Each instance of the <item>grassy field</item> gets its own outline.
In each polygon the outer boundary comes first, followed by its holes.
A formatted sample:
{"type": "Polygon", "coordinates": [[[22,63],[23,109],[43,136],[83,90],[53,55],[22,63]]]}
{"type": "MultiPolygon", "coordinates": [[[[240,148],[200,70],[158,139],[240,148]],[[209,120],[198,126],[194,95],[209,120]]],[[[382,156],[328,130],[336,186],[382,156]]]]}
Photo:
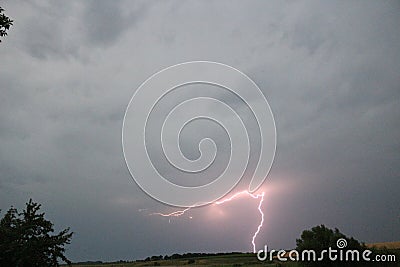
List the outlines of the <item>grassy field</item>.
{"type": "MultiPolygon", "coordinates": [[[[243,266],[256,267],[268,266],[297,267],[301,265],[295,262],[260,262],[257,258],[255,254],[247,253],[237,253],[239,254],[215,255],[209,255],[197,257],[176,259],[145,261],[125,262],[94,264],[73,264],[74,267],[131,267],[154,266],[192,266],[215,267],[236,267],[243,266]]],[[[367,247],[380,249],[385,248],[392,252],[396,252],[397,255],[400,250],[400,242],[385,242],[383,243],[376,243],[366,244],[367,247]]],[[[398,264],[394,266],[400,266],[398,264]]]]}
{"type": "Polygon", "coordinates": [[[397,242],[388,242],[374,243],[366,244],[367,247],[372,248],[374,247],[379,249],[382,248],[393,249],[400,250],[400,243],[399,241],[397,242]]]}
{"type": "MultiPolygon", "coordinates": [[[[128,267],[151,266],[189,266],[220,267],[258,266],[256,267],[267,266],[278,266],[274,263],[267,263],[258,261],[258,260],[254,254],[233,254],[231,255],[221,255],[200,257],[192,258],[194,261],[194,263],[189,263],[190,258],[184,259],[180,259],[162,260],[142,262],[124,263],[113,263],[94,265],[79,265],[75,264],[72,266],[79,267],[106,267],[128,267]]],[[[293,267],[298,266],[295,262],[290,264],[285,264],[284,267],[293,267]]]]}

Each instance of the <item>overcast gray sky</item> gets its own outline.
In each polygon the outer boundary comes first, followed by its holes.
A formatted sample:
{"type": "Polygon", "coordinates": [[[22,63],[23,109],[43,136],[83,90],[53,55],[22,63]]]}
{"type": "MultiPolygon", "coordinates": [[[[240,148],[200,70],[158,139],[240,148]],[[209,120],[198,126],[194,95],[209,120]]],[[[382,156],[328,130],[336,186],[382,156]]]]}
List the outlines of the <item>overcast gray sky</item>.
{"type": "Polygon", "coordinates": [[[250,241],[259,219],[256,201],[244,198],[220,207],[197,208],[187,217],[169,219],[147,215],[152,212],[176,210],[151,199],[134,183],[125,165],[121,145],[121,129],[125,109],[136,88],[151,75],[170,65],[193,60],[210,60],[230,65],[244,72],[256,82],[268,100],[275,116],[278,138],[276,158],[268,178],[262,187],[266,194],[264,206],[265,223],[257,239],[257,247],[293,248],[302,230],[321,224],[337,228],[363,242],[400,241],[400,74],[400,3],[396,1],[79,1],[3,1],[1,5],[14,24],[0,46],[0,207],[3,212],[12,205],[21,208],[30,197],[41,203],[47,216],[59,229],[69,226],[75,233],[67,254],[73,261],[135,259],[153,255],[189,252],[251,251],[250,241]]]}

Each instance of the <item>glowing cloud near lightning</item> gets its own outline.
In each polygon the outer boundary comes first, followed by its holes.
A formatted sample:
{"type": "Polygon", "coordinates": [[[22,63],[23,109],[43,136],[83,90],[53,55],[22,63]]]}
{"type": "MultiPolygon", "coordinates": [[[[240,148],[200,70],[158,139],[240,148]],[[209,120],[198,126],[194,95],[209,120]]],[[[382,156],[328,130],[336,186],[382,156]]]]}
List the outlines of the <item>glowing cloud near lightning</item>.
{"type": "MultiPolygon", "coordinates": [[[[246,191],[241,191],[235,194],[228,198],[218,201],[214,202],[213,205],[221,205],[227,202],[229,202],[239,197],[247,195],[254,199],[259,199],[258,206],[258,210],[260,214],[261,218],[257,228],[252,237],[252,241],[251,241],[253,249],[253,252],[256,253],[256,246],[255,241],[263,225],[264,221],[264,214],[262,210],[262,206],[264,199],[265,193],[263,192],[256,194],[251,193],[245,190],[246,191]]],[[[181,210],[169,213],[152,213],[149,215],[156,215],[164,217],[178,217],[183,215],[187,212],[193,208],[194,207],[188,207],[188,208],[181,210]]]]}
{"type": "Polygon", "coordinates": [[[208,205],[221,205],[243,196],[250,197],[258,201],[258,208],[261,218],[251,240],[254,253],[256,249],[255,241],[264,223],[264,215],[262,209],[264,193],[249,193],[258,190],[267,177],[275,157],[276,145],[276,128],[273,114],[264,93],[246,74],[235,68],[222,63],[206,61],[190,61],[170,66],[156,73],[143,82],[135,92],[129,102],[125,112],[122,129],[122,145],[125,162],[134,181],[146,194],[162,203],[182,209],[169,213],[154,213],[150,214],[169,218],[182,216],[193,208],[208,205]],[[222,153],[230,151],[226,161],[217,157],[218,150],[224,146],[218,142],[223,135],[216,138],[219,133],[211,128],[192,136],[193,141],[198,141],[198,157],[192,160],[181,150],[181,143],[188,145],[192,142],[185,142],[183,129],[192,129],[197,120],[213,123],[223,130],[228,137],[226,149],[221,149],[222,153]],[[165,172],[180,174],[172,177],[179,179],[199,174],[213,178],[213,182],[195,186],[181,186],[178,181],[171,181],[165,172]],[[247,190],[238,192],[229,197],[223,198],[237,186],[245,175],[249,182],[247,190]],[[170,94],[183,94],[182,98],[178,96],[179,103],[173,103],[174,96],[166,97],[170,94]],[[215,178],[216,169],[208,169],[212,165],[223,168],[215,178]],[[247,177],[246,171],[252,174],[247,177]]]}

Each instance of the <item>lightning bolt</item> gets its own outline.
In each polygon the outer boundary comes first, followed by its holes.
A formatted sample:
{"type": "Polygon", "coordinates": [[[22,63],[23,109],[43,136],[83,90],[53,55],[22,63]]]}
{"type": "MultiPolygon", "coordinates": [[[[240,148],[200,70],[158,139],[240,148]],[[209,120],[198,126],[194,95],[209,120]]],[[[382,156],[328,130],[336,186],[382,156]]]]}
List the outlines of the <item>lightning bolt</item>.
{"type": "Polygon", "coordinates": [[[162,213],[152,213],[148,215],[157,215],[165,217],[177,217],[182,215],[187,211],[193,208],[194,207],[188,207],[188,208],[170,213],[166,214],[162,213]]]}
{"type": "MultiPolygon", "coordinates": [[[[258,208],[261,218],[258,226],[252,237],[252,241],[251,241],[253,249],[253,253],[256,253],[256,246],[255,241],[263,225],[264,221],[264,214],[262,210],[262,206],[264,199],[265,194],[266,193],[262,192],[258,194],[253,194],[245,190],[246,191],[241,191],[235,194],[228,198],[212,203],[215,205],[220,205],[233,200],[241,196],[245,195],[249,196],[254,199],[259,199],[258,208]]],[[[158,213],[160,212],[148,214],[151,215],[156,215],[166,217],[178,217],[183,215],[187,212],[191,210],[194,206],[184,209],[169,213],[158,213]]]]}

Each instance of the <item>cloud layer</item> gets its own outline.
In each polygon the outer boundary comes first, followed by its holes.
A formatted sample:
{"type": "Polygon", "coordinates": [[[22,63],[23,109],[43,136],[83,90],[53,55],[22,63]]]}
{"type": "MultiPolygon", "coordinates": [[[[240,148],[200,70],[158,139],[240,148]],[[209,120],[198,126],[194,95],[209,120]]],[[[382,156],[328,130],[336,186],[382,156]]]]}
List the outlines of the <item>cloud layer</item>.
{"type": "Polygon", "coordinates": [[[121,130],[124,111],[135,89],[151,75],[165,67],[190,60],[210,60],[228,64],[244,72],[258,84],[271,105],[277,125],[278,145],[276,159],[269,177],[263,187],[267,194],[265,203],[266,223],[257,241],[260,247],[267,243],[270,248],[291,248],[303,229],[323,223],[365,242],[388,241],[400,238],[400,215],[398,202],[400,183],[400,79],[398,73],[400,66],[400,5],[397,1],[331,2],[232,1],[198,2],[152,1],[22,2],[6,1],[2,7],[15,22],[0,47],[0,207],[3,211],[12,205],[20,207],[31,197],[42,204],[48,217],[60,228],[70,226],[76,233],[68,253],[72,260],[103,260],[126,259],[188,251],[247,251],[251,249],[249,239],[259,219],[255,204],[251,199],[233,203],[220,210],[210,207],[193,211],[193,219],[171,220],[149,216],[147,212],[170,210],[144,194],[132,180],[125,166],[121,146],[121,130]]]}

